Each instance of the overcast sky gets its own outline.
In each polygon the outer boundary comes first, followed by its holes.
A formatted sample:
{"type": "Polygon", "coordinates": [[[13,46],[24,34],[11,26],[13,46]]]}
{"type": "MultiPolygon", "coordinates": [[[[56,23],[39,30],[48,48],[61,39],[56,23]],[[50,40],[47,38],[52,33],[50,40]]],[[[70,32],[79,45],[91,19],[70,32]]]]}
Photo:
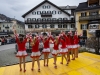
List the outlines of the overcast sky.
{"type": "MultiPolygon", "coordinates": [[[[22,18],[22,15],[37,5],[43,1],[45,0],[0,0],[0,13],[5,15],[11,18],[14,18],[15,15],[15,18],[19,20],[24,21],[24,18],[22,18]]],[[[80,2],[85,2],[88,0],[48,0],[50,1],[56,5],[59,6],[68,6],[66,5],[74,6],[75,4],[77,7],[80,2]]]]}

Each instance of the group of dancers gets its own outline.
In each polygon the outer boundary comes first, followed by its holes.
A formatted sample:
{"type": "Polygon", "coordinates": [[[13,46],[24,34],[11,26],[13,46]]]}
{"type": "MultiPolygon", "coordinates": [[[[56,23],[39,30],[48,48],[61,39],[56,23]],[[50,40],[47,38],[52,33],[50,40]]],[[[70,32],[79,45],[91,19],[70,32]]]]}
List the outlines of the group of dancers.
{"type": "Polygon", "coordinates": [[[27,37],[18,37],[16,30],[14,28],[14,34],[16,38],[16,42],[18,46],[18,51],[16,55],[18,58],[19,56],[19,61],[20,71],[22,71],[22,67],[21,65],[23,60],[23,64],[24,72],[26,72],[25,65],[25,58],[27,55],[26,49],[25,46],[26,42],[30,40],[30,44],[32,48],[31,52],[32,50],[32,52],[30,56],[32,59],[32,67],[31,69],[33,72],[34,68],[34,64],[36,59],[38,67],[38,72],[40,72],[40,65],[39,58],[43,53],[44,57],[44,64],[42,65],[47,66],[49,65],[49,60],[48,55],[49,57],[50,51],[52,54],[54,58],[54,62],[53,65],[54,63],[54,68],[57,68],[57,63],[56,65],[57,59],[58,54],[61,54],[61,60],[60,64],[63,64],[64,57],[66,61],[66,65],[68,65],[70,61],[70,54],[72,54],[72,60],[75,60],[75,58],[78,58],[78,53],[79,43],[78,45],[79,40],[79,36],[78,36],[76,31],[74,35],[73,36],[71,31],[66,34],[65,33],[64,31],[62,32],[57,36],[53,37],[49,31],[50,34],[46,36],[39,35],[35,35],[33,38],[32,35],[30,33],[25,36],[27,37]],[[41,54],[39,50],[39,45],[41,39],[43,43],[43,49],[41,54]],[[54,45],[52,53],[50,50],[50,44],[49,46],[51,39],[52,41],[52,42],[54,45]]]}

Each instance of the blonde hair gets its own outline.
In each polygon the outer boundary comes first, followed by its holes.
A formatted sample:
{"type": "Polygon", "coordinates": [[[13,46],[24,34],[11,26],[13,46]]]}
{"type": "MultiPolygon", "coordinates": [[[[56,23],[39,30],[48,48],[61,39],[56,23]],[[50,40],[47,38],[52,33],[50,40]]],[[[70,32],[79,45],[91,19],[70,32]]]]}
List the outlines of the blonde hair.
{"type": "Polygon", "coordinates": [[[57,43],[58,45],[59,40],[58,42],[58,38],[57,35],[54,41],[56,45],[57,43]]]}
{"type": "Polygon", "coordinates": [[[36,37],[35,36],[32,40],[31,44],[32,46],[35,45],[36,41],[36,37]]]}

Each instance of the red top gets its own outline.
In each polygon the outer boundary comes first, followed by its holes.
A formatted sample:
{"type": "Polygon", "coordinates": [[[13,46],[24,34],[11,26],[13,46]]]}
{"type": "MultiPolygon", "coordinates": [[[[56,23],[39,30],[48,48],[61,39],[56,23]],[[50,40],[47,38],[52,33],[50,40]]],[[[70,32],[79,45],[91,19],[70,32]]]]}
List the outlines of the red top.
{"type": "Polygon", "coordinates": [[[39,41],[37,39],[35,43],[32,47],[32,52],[38,52],[39,50],[39,41]]]}
{"type": "Polygon", "coordinates": [[[66,45],[70,45],[71,44],[70,39],[70,38],[65,35],[63,35],[66,39],[66,45]]]}
{"type": "Polygon", "coordinates": [[[25,45],[27,41],[27,38],[24,39],[23,42],[20,42],[18,38],[16,36],[16,40],[18,47],[18,51],[25,51],[26,50],[25,45]]]}
{"type": "Polygon", "coordinates": [[[75,44],[78,44],[79,40],[78,36],[76,35],[74,35],[74,37],[75,41],[74,39],[75,44]]]}
{"type": "Polygon", "coordinates": [[[61,45],[62,50],[64,48],[66,48],[66,41],[65,41],[61,39],[58,40],[61,42],[62,46],[61,45]]]}
{"type": "Polygon", "coordinates": [[[50,38],[51,37],[47,38],[48,39],[44,41],[43,39],[42,39],[44,46],[44,48],[50,48],[49,44],[50,38]]]}
{"type": "Polygon", "coordinates": [[[53,49],[55,50],[59,50],[59,40],[58,38],[58,43],[55,43],[57,42],[53,40],[55,39],[51,38],[54,42],[54,45],[53,49]]]}
{"type": "Polygon", "coordinates": [[[72,45],[76,44],[74,43],[74,39],[70,38],[71,45],[72,45]]]}

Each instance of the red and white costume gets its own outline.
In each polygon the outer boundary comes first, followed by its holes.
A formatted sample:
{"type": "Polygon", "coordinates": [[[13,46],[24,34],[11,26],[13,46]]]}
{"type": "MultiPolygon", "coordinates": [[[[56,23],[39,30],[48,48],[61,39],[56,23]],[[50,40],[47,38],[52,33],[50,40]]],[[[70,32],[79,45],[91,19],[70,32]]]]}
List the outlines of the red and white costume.
{"type": "Polygon", "coordinates": [[[47,38],[46,36],[47,39],[45,40],[42,39],[44,47],[44,48],[42,52],[43,53],[50,53],[50,46],[49,45],[50,37],[47,38]]]}
{"type": "Polygon", "coordinates": [[[18,46],[18,51],[16,55],[16,57],[22,57],[27,56],[27,54],[26,50],[25,45],[27,41],[27,38],[25,38],[21,43],[19,39],[18,40],[18,35],[15,34],[16,38],[16,42],[18,46]]]}
{"type": "Polygon", "coordinates": [[[74,38],[75,48],[78,48],[79,47],[79,43],[78,45],[79,41],[79,40],[77,35],[74,35],[74,38]]]}
{"type": "Polygon", "coordinates": [[[75,47],[74,38],[72,38],[70,39],[71,45],[71,49],[77,48],[75,47]]]}
{"type": "Polygon", "coordinates": [[[31,59],[32,58],[40,57],[41,53],[40,55],[39,46],[39,42],[38,38],[35,39],[37,39],[35,43],[32,47],[31,59]]]}
{"type": "Polygon", "coordinates": [[[71,50],[71,46],[70,37],[69,37],[64,34],[63,36],[65,37],[66,41],[66,47],[69,49],[67,50],[71,50]]]}
{"type": "Polygon", "coordinates": [[[59,41],[59,37],[58,39],[58,43],[56,43],[56,41],[52,38],[51,38],[54,43],[53,52],[52,50],[52,55],[56,55],[60,53],[59,46],[60,42],[59,41]]]}
{"type": "Polygon", "coordinates": [[[60,41],[62,45],[60,51],[61,54],[65,54],[69,51],[68,50],[66,47],[66,41],[61,39],[60,37],[59,40],[60,41]]]}

